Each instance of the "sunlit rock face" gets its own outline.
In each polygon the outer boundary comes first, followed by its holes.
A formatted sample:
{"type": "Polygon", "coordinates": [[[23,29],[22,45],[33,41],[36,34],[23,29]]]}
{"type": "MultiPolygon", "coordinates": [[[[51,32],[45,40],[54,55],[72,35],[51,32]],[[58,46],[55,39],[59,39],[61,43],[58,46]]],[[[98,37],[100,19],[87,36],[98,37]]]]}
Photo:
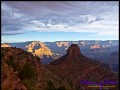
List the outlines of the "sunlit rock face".
{"type": "Polygon", "coordinates": [[[1,44],[1,47],[12,47],[10,45],[6,44],[1,44]]]}
{"type": "Polygon", "coordinates": [[[44,54],[45,55],[48,56],[52,56],[52,52],[43,42],[35,41],[30,44],[26,46],[28,52],[34,53],[32,54],[42,58],[44,54]]]}

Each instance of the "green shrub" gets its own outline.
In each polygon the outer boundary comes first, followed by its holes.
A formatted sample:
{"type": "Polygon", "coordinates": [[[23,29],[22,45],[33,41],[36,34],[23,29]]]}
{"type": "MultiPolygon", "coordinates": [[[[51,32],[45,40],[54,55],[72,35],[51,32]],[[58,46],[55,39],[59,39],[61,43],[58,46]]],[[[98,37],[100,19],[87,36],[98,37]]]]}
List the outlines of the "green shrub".
{"type": "Polygon", "coordinates": [[[55,88],[54,84],[50,81],[49,80],[48,85],[45,90],[68,90],[64,87],[66,86],[62,86],[58,88],[55,88]]]}
{"type": "Polygon", "coordinates": [[[1,52],[1,59],[5,54],[3,50],[2,49],[1,52]]]}
{"type": "Polygon", "coordinates": [[[33,84],[31,80],[25,79],[26,80],[22,80],[22,84],[24,84],[27,88],[29,90],[38,90],[38,88],[36,88],[34,84],[33,84]]]}
{"type": "Polygon", "coordinates": [[[48,83],[48,84],[47,88],[44,90],[56,90],[55,86],[54,85],[50,80],[48,83]]]}
{"type": "Polygon", "coordinates": [[[31,85],[31,81],[26,79],[24,80],[22,80],[22,85],[23,83],[26,87],[30,87],[31,85]]]}
{"type": "Polygon", "coordinates": [[[12,59],[13,60],[7,60],[6,63],[7,64],[10,66],[11,65],[14,69],[14,71],[19,71],[20,69],[20,67],[19,62],[16,61],[12,59]]]}
{"type": "Polygon", "coordinates": [[[6,64],[11,65],[13,65],[14,61],[12,60],[6,60],[6,64]]]}
{"type": "Polygon", "coordinates": [[[62,86],[56,89],[57,90],[66,90],[65,86],[62,86]]]}
{"type": "Polygon", "coordinates": [[[31,79],[31,78],[35,77],[36,73],[34,67],[33,69],[33,65],[29,62],[26,62],[25,65],[24,65],[22,70],[20,71],[19,76],[21,80],[27,79],[31,79]]]}

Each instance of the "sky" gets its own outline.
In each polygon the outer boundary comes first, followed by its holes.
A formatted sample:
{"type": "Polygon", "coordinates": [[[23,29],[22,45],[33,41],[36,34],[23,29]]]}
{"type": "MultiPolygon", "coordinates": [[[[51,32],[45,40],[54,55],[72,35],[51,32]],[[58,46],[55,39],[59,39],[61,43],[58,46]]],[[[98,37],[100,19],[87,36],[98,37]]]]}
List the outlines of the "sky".
{"type": "Polygon", "coordinates": [[[36,41],[44,41],[42,42],[49,41],[66,41],[87,40],[119,40],[119,12],[119,2],[117,1],[2,1],[1,4],[1,23],[1,36],[2,42],[15,42],[36,41]]]}

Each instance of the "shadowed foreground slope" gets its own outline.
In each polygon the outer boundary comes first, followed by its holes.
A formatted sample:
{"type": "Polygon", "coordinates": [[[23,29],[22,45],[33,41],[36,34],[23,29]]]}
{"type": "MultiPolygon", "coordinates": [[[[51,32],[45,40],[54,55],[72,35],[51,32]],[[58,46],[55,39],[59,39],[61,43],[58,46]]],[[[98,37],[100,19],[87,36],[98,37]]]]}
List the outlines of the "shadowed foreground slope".
{"type": "Polygon", "coordinates": [[[2,47],[1,50],[1,72],[1,86],[2,90],[48,90],[50,89],[55,90],[59,90],[61,88],[65,89],[64,85],[70,87],[69,83],[65,80],[62,81],[62,79],[56,75],[44,65],[41,64],[39,57],[34,56],[30,53],[19,48],[9,47],[2,47]]]}
{"type": "MultiPolygon", "coordinates": [[[[57,60],[53,61],[50,66],[52,66],[55,70],[56,72],[54,73],[57,73],[61,78],[66,79],[70,84],[71,82],[72,89],[75,90],[79,90],[83,89],[83,90],[85,89],[86,90],[86,86],[82,85],[81,85],[80,81],[83,80],[87,80],[91,81],[100,82],[103,80],[110,79],[114,80],[118,80],[118,75],[117,75],[112,72],[111,73],[110,67],[106,64],[102,64],[101,62],[95,61],[92,60],[88,58],[82,54],[78,45],[77,44],[73,44],[68,48],[67,52],[68,53],[57,60]]],[[[115,87],[114,89],[116,90],[115,87]]]]}
{"type": "MultiPolygon", "coordinates": [[[[85,85],[83,85],[79,82],[82,80],[99,81],[101,81],[105,79],[111,79],[118,80],[118,75],[115,75],[117,74],[111,72],[109,66],[106,65],[99,62],[94,61],[88,58],[82,54],[81,53],[79,46],[76,44],[72,44],[68,49],[67,54],[56,60],[52,62],[48,65],[42,65],[38,57],[34,56],[31,54],[19,48],[9,47],[5,47],[1,49],[1,68],[2,73],[1,76],[1,82],[2,90],[11,90],[9,89],[18,90],[62,90],[87,90],[85,85]]],[[[116,89],[115,89],[113,90],[118,90],[116,89]]]]}

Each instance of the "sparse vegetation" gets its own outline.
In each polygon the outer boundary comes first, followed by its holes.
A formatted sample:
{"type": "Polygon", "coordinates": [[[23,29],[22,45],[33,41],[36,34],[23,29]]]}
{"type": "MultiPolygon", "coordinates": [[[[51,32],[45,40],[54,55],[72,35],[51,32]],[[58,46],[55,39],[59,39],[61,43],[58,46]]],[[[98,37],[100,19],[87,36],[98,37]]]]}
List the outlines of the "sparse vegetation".
{"type": "Polygon", "coordinates": [[[47,88],[44,90],[56,90],[55,86],[54,85],[50,80],[48,83],[48,84],[47,88]]]}
{"type": "Polygon", "coordinates": [[[23,68],[19,74],[20,79],[22,80],[26,79],[30,79],[34,77],[35,77],[36,73],[34,67],[33,69],[33,65],[29,62],[26,62],[24,66],[23,67],[23,68]]]}
{"type": "MultiPolygon", "coordinates": [[[[111,72],[110,71],[110,70],[105,68],[106,65],[103,66],[101,63],[97,62],[94,61],[88,58],[81,54],[79,56],[73,57],[71,56],[73,55],[65,55],[60,58],[58,62],[56,61],[55,65],[50,64],[45,66],[46,65],[42,65],[39,58],[28,53],[21,49],[10,47],[12,48],[2,48],[3,52],[2,50],[2,61],[4,61],[2,65],[5,63],[14,68],[14,71],[14,72],[12,70],[9,71],[13,73],[13,75],[10,76],[12,77],[11,82],[18,82],[19,80],[15,79],[17,77],[21,80],[20,81],[21,84],[21,81],[23,86],[24,84],[27,89],[28,90],[71,90],[79,90],[83,87],[79,85],[80,83],[79,81],[84,78],[92,81],[100,81],[104,79],[105,78],[113,78],[117,79],[115,74],[111,72]],[[51,80],[47,83],[46,82],[47,80],[51,80]],[[18,71],[18,75],[17,72],[15,72],[16,71],[18,71]],[[16,77],[14,78],[14,77],[16,74],[16,77]],[[63,61],[65,62],[60,62],[63,61]],[[19,57],[19,61],[18,59],[19,57]],[[73,83],[74,82],[76,83],[73,83]]],[[[6,79],[6,71],[8,70],[2,70],[2,75],[3,83],[6,79]]],[[[17,84],[15,83],[16,84],[13,83],[14,84],[13,86],[17,84]]],[[[4,69],[6,68],[4,67],[3,67],[4,69]]],[[[13,88],[12,85],[11,88],[13,88]]],[[[10,66],[9,68],[11,68],[10,66]]],[[[22,90],[24,90],[23,88],[22,90]]],[[[9,80],[8,81],[9,83],[9,80]]]]}
{"type": "Polygon", "coordinates": [[[22,80],[22,84],[24,84],[27,88],[29,90],[38,90],[35,86],[31,79],[30,80],[26,79],[24,80],[22,80]]]}
{"type": "Polygon", "coordinates": [[[7,60],[6,63],[7,64],[10,66],[11,65],[14,69],[14,71],[19,71],[20,69],[20,67],[19,62],[16,61],[12,59],[13,60],[7,60]]]}
{"type": "Polygon", "coordinates": [[[62,86],[57,89],[55,90],[68,90],[64,87],[66,86],[62,86]]]}
{"type": "Polygon", "coordinates": [[[45,90],[66,90],[65,86],[61,86],[57,88],[55,88],[54,84],[50,81],[49,80],[48,85],[45,90]]]}

